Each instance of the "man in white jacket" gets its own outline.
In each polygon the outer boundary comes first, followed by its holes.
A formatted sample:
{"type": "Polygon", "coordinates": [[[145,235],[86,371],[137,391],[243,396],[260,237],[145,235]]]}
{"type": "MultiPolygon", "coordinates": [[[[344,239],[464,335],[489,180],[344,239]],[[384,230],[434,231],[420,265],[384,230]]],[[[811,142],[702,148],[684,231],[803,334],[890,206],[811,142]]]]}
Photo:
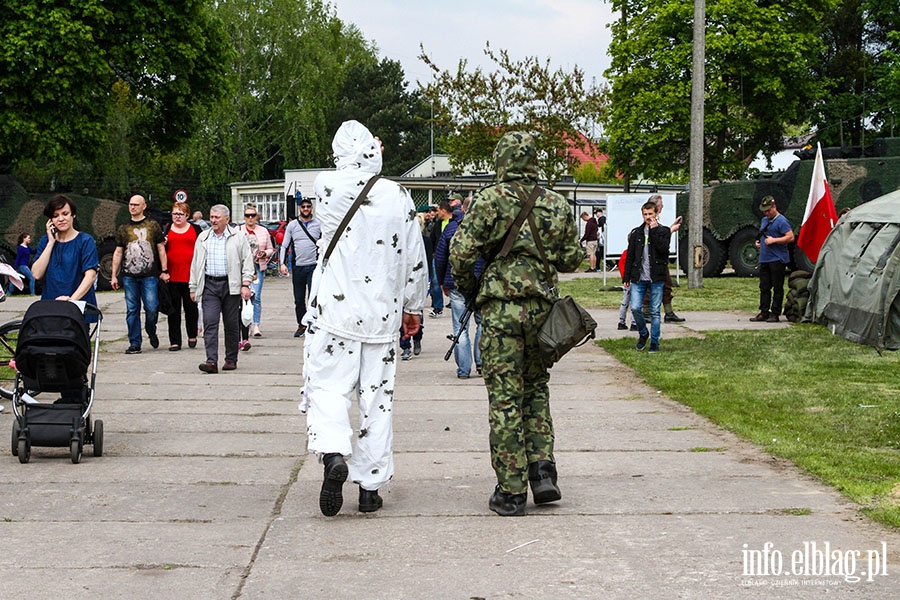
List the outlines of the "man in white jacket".
{"type": "Polygon", "coordinates": [[[339,238],[330,259],[324,261],[325,252],[341,222],[369,179],[382,169],[382,143],[357,121],[346,121],[338,129],[332,144],[337,170],[320,174],[313,185],[317,200],[317,216],[321,224],[320,256],[315,273],[309,311],[305,319],[308,326],[305,353],[305,395],[308,402],[307,424],[309,452],[315,452],[324,466],[324,479],[319,498],[320,509],[325,516],[335,516],[343,505],[342,486],[347,477],[359,485],[359,511],[372,513],[383,506],[378,491],[393,475],[392,437],[392,406],[397,359],[396,347],[402,325],[404,337],[416,333],[425,301],[428,269],[414,204],[406,189],[386,179],[377,180],[339,238]],[[355,447],[351,443],[350,408],[354,390],[358,395],[360,422],[355,447]]]}

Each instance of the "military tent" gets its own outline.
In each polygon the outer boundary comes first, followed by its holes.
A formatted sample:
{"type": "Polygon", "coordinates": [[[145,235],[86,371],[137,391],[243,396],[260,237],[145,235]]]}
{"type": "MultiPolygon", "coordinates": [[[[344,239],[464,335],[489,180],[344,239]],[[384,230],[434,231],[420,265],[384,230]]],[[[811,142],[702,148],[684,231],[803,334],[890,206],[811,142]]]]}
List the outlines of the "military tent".
{"type": "Polygon", "coordinates": [[[900,349],[900,189],[861,205],[847,213],[840,219],[825,241],[809,285],[810,297],[806,308],[805,319],[828,326],[833,332],[851,341],[872,346],[879,351],[900,349]]]}

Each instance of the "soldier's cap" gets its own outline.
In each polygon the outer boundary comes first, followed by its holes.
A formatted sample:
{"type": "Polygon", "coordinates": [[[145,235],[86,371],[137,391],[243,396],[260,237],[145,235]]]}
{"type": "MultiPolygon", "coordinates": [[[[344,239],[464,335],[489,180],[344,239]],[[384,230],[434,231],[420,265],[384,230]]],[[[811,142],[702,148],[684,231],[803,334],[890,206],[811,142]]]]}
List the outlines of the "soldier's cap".
{"type": "Polygon", "coordinates": [[[457,192],[451,192],[448,196],[448,200],[451,201],[457,200],[461,202],[462,202],[463,198],[461,194],[457,192]]]}
{"type": "Polygon", "coordinates": [[[431,208],[427,205],[424,205],[417,208],[417,210],[418,213],[424,213],[429,211],[430,209],[431,208]]]}
{"type": "Polygon", "coordinates": [[[768,195],[763,197],[759,205],[759,211],[764,212],[771,208],[775,206],[775,200],[772,195],[768,195]]]}

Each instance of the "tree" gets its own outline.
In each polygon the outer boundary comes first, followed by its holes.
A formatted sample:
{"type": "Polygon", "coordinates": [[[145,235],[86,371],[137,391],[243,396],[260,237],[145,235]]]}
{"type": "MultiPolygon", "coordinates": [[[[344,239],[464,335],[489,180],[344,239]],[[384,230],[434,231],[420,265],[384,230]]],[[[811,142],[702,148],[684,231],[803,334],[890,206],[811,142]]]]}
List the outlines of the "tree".
{"type": "MultiPolygon", "coordinates": [[[[814,76],[812,67],[823,46],[820,36],[822,16],[834,6],[835,0],[707,0],[707,23],[704,172],[707,179],[739,176],[760,150],[770,155],[781,149],[782,137],[787,127],[808,120],[810,107],[825,93],[823,83],[814,76]]],[[[623,15],[612,27],[613,37],[609,50],[613,62],[606,74],[612,85],[606,122],[607,148],[615,167],[630,176],[641,172],[645,177],[656,178],[680,172],[686,174],[689,143],[693,0],[613,0],[613,7],[623,15]]]]}
{"type": "Polygon", "coordinates": [[[404,173],[430,154],[430,106],[422,99],[420,91],[408,92],[401,63],[383,58],[380,62],[360,62],[350,67],[345,81],[337,95],[328,131],[336,131],[342,122],[349,119],[360,121],[382,140],[386,148],[383,171],[394,176],[404,173]]]}
{"type": "Polygon", "coordinates": [[[900,100],[900,18],[895,1],[875,0],[842,0],[836,10],[826,15],[824,37],[827,45],[816,68],[816,73],[826,84],[828,93],[815,110],[813,121],[820,139],[826,145],[857,145],[872,139],[876,135],[890,135],[900,100]]]}
{"type": "Polygon", "coordinates": [[[435,108],[434,122],[447,133],[441,136],[441,145],[450,154],[452,166],[459,171],[469,165],[480,172],[493,170],[492,152],[498,140],[509,131],[524,130],[535,134],[540,166],[546,179],[552,184],[571,169],[566,151],[573,143],[585,149],[581,133],[599,120],[604,109],[602,90],[594,85],[586,86],[583,73],[576,65],[570,73],[560,69],[552,71],[548,58],[544,63],[534,57],[528,57],[518,62],[513,61],[505,50],[494,52],[488,43],[484,53],[496,64],[497,70],[488,74],[478,68],[470,72],[466,61],[461,59],[455,73],[440,70],[422,50],[420,57],[434,72],[434,81],[423,88],[423,94],[435,108]]]}
{"type": "Polygon", "coordinates": [[[223,22],[235,51],[228,67],[230,80],[227,94],[218,105],[204,115],[191,145],[190,155],[208,186],[227,181],[282,177],[284,164],[302,168],[320,167],[330,164],[330,144],[333,131],[329,131],[329,118],[350,66],[360,62],[374,62],[373,53],[355,28],[345,26],[337,19],[331,6],[319,0],[220,0],[216,14],[223,22]]]}
{"type": "Polygon", "coordinates": [[[123,81],[139,106],[133,142],[168,149],[176,147],[190,133],[194,110],[219,95],[224,73],[223,65],[227,49],[222,31],[210,12],[208,3],[201,0],[168,1],[164,0],[80,0],[76,2],[57,0],[5,0],[0,7],[0,162],[32,157],[54,158],[69,155],[94,158],[104,142],[113,105],[121,99],[113,85],[123,81]]]}

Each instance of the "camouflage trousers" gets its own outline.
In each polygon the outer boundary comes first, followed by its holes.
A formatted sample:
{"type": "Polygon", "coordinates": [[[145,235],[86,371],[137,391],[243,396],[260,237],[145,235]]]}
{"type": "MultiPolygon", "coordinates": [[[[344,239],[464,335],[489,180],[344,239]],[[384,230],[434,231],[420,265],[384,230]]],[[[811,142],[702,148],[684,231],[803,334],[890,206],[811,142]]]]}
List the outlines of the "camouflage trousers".
{"type": "Polygon", "coordinates": [[[549,402],[549,373],[540,360],[537,348],[537,334],[551,308],[551,303],[537,298],[508,301],[490,300],[481,307],[483,332],[481,342],[483,373],[489,397],[490,448],[492,464],[501,490],[514,495],[527,492],[528,464],[540,460],[553,461],[554,434],[549,402]]]}

